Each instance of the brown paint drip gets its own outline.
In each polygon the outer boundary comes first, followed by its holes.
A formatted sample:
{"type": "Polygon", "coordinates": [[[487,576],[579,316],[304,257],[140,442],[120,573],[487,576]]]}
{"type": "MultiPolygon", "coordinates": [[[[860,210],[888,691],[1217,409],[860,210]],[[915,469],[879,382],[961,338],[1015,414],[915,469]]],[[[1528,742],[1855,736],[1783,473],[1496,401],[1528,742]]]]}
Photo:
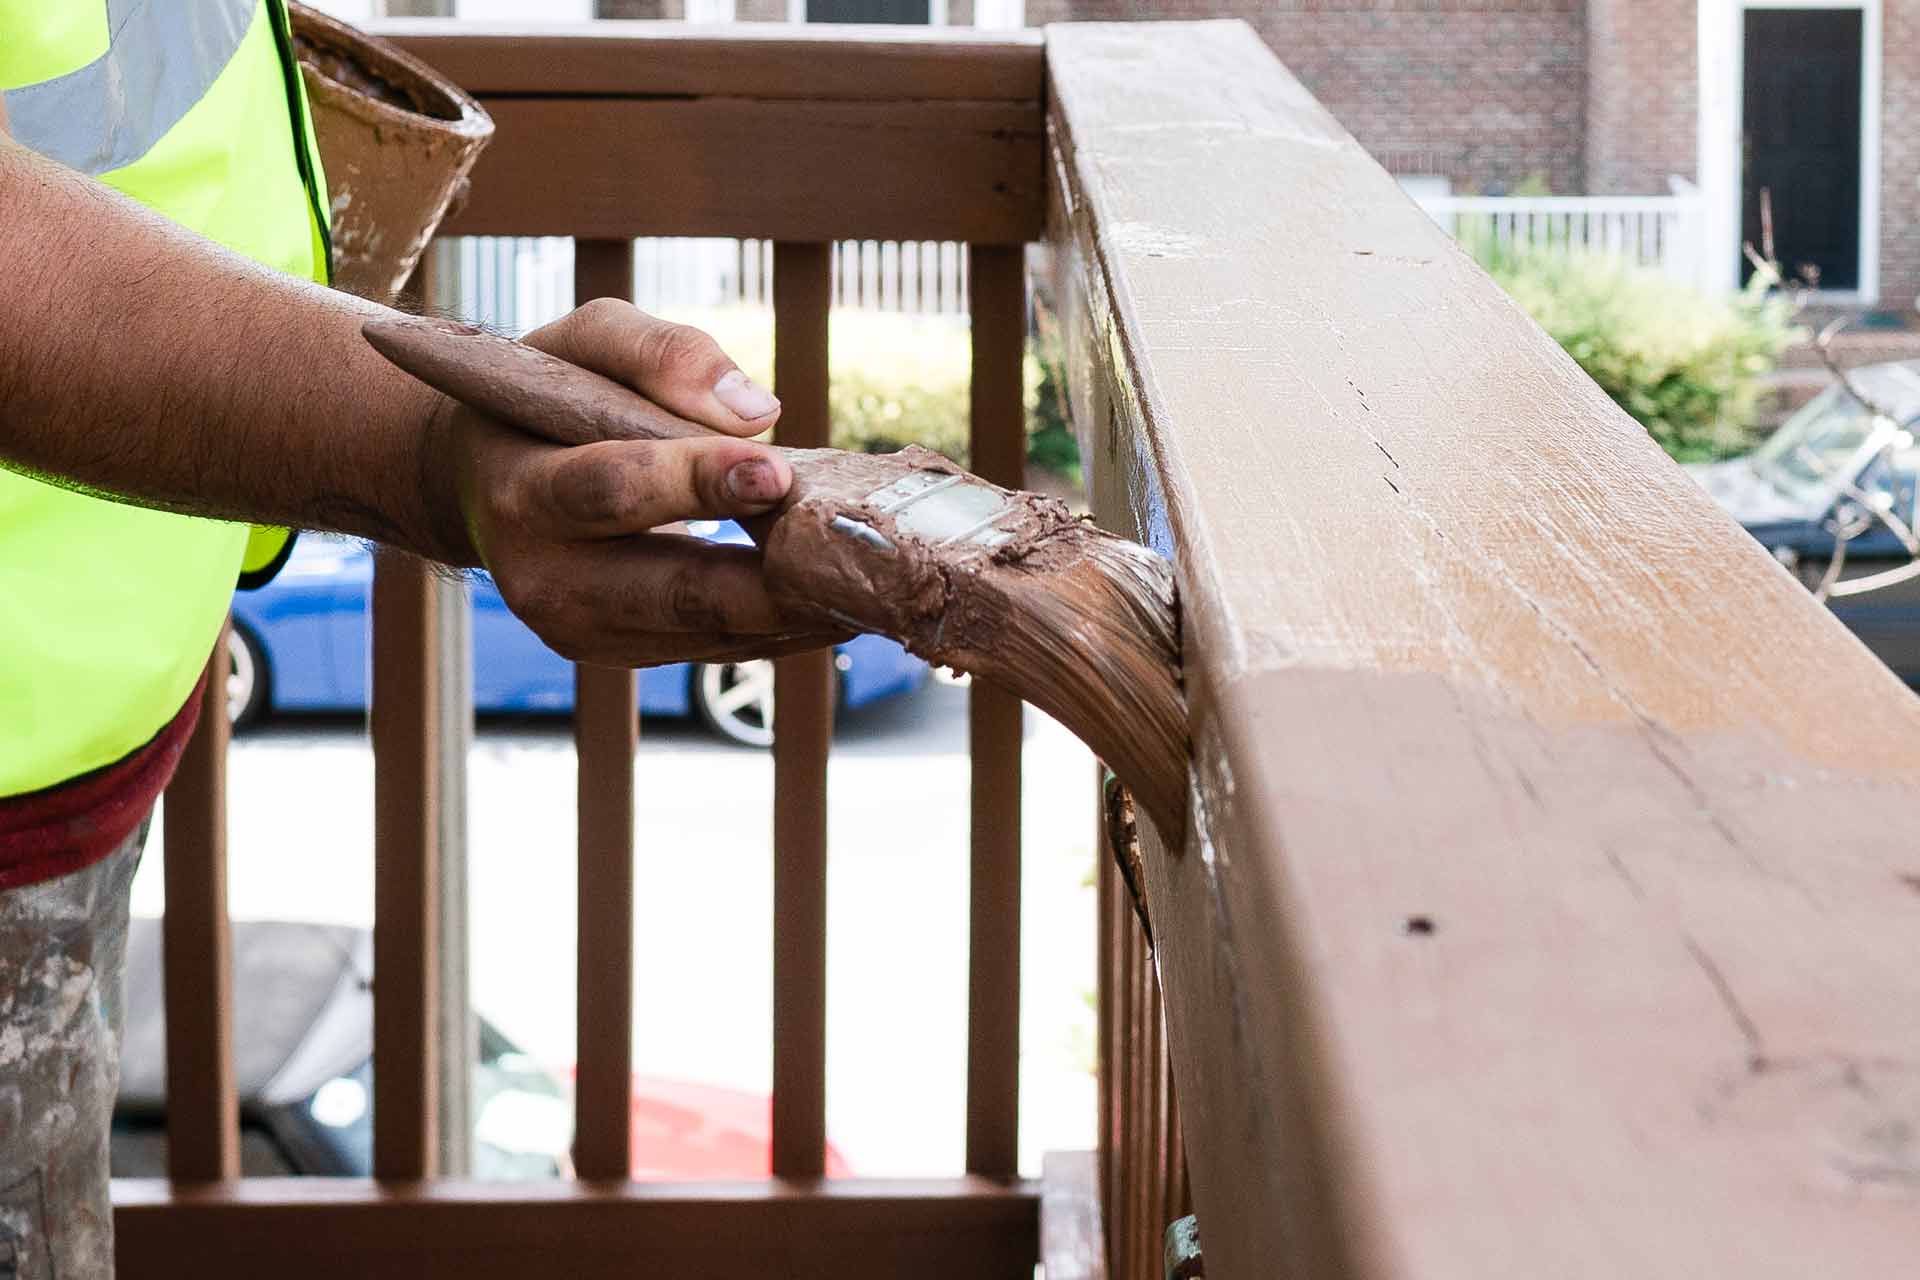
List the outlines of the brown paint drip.
{"type": "MultiPolygon", "coordinates": [[[[1003,687],[1053,715],[1089,744],[1132,791],[1173,849],[1184,838],[1189,754],[1186,708],[1179,680],[1177,599],[1171,567],[1156,554],[1074,517],[1057,499],[992,486],[936,453],[912,447],[895,454],[870,455],[834,450],[785,450],[796,479],[787,499],[774,513],[741,521],[764,551],[766,577],[778,600],[799,617],[887,635],[930,662],[954,666],[1003,687]]],[[[363,329],[370,343],[403,369],[469,405],[562,444],[609,439],[668,439],[712,434],[647,402],[620,385],[510,340],[451,322],[412,318],[369,322],[363,329]]]]}
{"type": "Polygon", "coordinates": [[[398,296],[440,222],[466,187],[467,174],[494,130],[491,120],[477,102],[425,64],[391,45],[299,4],[291,5],[295,46],[302,68],[329,192],[335,287],[384,302],[398,296]]]}

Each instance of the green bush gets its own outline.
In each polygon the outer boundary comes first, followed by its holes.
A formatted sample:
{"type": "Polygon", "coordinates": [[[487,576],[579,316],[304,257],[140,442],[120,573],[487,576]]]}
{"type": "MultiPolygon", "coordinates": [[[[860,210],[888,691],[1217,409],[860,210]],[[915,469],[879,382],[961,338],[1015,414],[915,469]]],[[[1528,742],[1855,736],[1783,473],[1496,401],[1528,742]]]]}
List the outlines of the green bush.
{"type": "Polygon", "coordinates": [[[1026,359],[1027,455],[1029,464],[1063,479],[1077,490],[1083,483],[1077,440],[1070,425],[1061,372],[1054,364],[1035,358],[1031,345],[1026,359]]]}
{"type": "MultiPolygon", "coordinates": [[[[914,442],[966,464],[969,413],[970,333],[961,318],[835,310],[830,321],[830,396],[831,440],[836,447],[867,452],[888,452],[914,442]]],[[[673,313],[673,318],[709,331],[750,376],[772,386],[772,319],[766,310],[730,307],[673,313]]],[[[1073,480],[1078,480],[1078,459],[1049,378],[1029,354],[1026,378],[1030,462],[1073,480]]]]}
{"type": "Polygon", "coordinates": [[[1712,460],[1744,451],[1755,443],[1755,417],[1765,389],[1762,377],[1772,369],[1781,351],[1801,335],[1791,322],[1793,307],[1758,275],[1748,289],[1731,298],[1715,298],[1612,256],[1578,251],[1483,244],[1474,250],[1490,273],[1623,409],[1640,422],[1669,454],[1680,461],[1712,460]]]}

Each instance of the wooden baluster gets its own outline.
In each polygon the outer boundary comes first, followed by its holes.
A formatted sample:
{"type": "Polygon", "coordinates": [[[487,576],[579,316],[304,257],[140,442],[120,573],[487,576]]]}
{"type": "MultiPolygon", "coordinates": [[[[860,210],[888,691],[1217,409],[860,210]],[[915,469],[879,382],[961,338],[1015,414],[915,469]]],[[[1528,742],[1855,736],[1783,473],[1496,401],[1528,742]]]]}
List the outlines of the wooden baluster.
{"type": "Polygon", "coordinates": [[[438,803],[438,597],[428,564],[410,555],[382,547],[376,555],[372,607],[373,640],[371,726],[375,760],[374,1091],[374,1176],[395,1180],[433,1177],[437,1167],[437,1077],[438,803]]]}
{"type": "Polygon", "coordinates": [[[1113,1277],[1146,1280],[1160,1276],[1162,1237],[1168,1223],[1192,1211],[1183,1140],[1165,1033],[1164,1005],[1152,959],[1129,890],[1117,870],[1107,834],[1103,799],[1096,838],[1098,873],[1099,1184],[1104,1208],[1105,1248],[1113,1277]]]}
{"type": "Polygon", "coordinates": [[[1152,1176],[1148,1152],[1152,1137],[1145,1116],[1145,1105],[1155,1064],[1151,1056],[1154,1051],[1149,1025],[1148,977],[1137,922],[1127,932],[1127,972],[1126,1007],[1128,1055],[1126,1078],[1127,1142],[1122,1152],[1126,1192],[1123,1222],[1127,1262],[1120,1274],[1133,1280],[1143,1280],[1145,1268],[1154,1253],[1149,1227],[1144,1221],[1149,1182],[1152,1176]]]}
{"type": "Polygon", "coordinates": [[[1119,1275],[1119,1225],[1122,1214],[1121,1179],[1125,1152],[1121,1078],[1130,1048],[1124,1033],[1124,1012],[1119,998],[1126,922],[1116,868],[1107,839],[1106,803],[1102,781],[1103,768],[1096,765],[1094,794],[1097,925],[1096,1005],[1100,1039],[1096,1064],[1098,1185],[1103,1214],[1103,1251],[1110,1272],[1119,1275]]]}
{"type": "MultiPolygon", "coordinates": [[[[779,1177],[814,1177],[824,1172],[827,816],[827,763],[833,720],[833,652],[824,650],[778,660],[776,664],[776,729],[774,747],[774,924],[772,1172],[779,1177]]],[[[783,445],[818,448],[828,443],[828,327],[831,297],[831,257],[827,244],[782,242],[775,246],[775,389],[783,407],[776,435],[783,445]]]]}
{"type": "MultiPolygon", "coordinates": [[[[1018,1170],[1021,869],[1021,762],[1023,703],[1006,691],[976,682],[969,688],[969,743],[971,767],[971,814],[967,1170],[987,1177],[1014,1178],[1018,1170]]],[[[1011,488],[1023,487],[1025,452],[1023,384],[1026,325],[1024,251],[1022,246],[970,246],[971,380],[971,467],[980,476],[1011,488]]]]}
{"type": "Polygon", "coordinates": [[[229,666],[227,634],[223,626],[209,663],[198,725],[167,791],[164,811],[166,908],[162,926],[166,1030],[168,1167],[175,1182],[204,1182],[235,1178],[239,1173],[233,1034],[231,935],[227,906],[227,857],[226,770],[229,735],[226,694],[229,666]]]}
{"type": "MultiPolygon", "coordinates": [[[[578,834],[577,1063],[573,1160],[581,1179],[625,1179],[630,1175],[635,859],[634,757],[638,730],[635,674],[632,670],[576,665],[574,727],[578,773],[578,834]]],[[[576,304],[600,297],[630,298],[634,282],[632,244],[626,240],[582,240],[575,247],[574,287],[576,304]]]]}

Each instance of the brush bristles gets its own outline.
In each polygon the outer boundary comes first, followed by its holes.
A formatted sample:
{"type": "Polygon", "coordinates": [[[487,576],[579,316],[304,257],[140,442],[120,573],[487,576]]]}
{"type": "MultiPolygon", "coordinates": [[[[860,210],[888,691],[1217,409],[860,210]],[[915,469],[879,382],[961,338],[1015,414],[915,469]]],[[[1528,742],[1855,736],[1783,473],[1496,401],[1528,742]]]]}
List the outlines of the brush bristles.
{"type": "Polygon", "coordinates": [[[1009,690],[1062,721],[1108,763],[1169,842],[1177,846],[1184,836],[1188,775],[1188,720],[1179,678],[1178,619],[1172,567],[1153,552],[1074,518],[1062,503],[1039,495],[998,489],[928,451],[910,448],[884,457],[809,450],[790,453],[798,499],[773,522],[762,547],[765,578],[778,603],[801,617],[810,613],[892,637],[929,662],[953,666],[1009,690]]]}
{"type": "Polygon", "coordinates": [[[974,673],[1012,691],[1062,722],[1098,754],[1130,790],[1168,843],[1178,849],[1184,837],[1190,752],[1186,704],[1180,684],[1176,593],[1170,565],[1146,549],[1085,525],[1076,525],[1053,540],[1057,544],[1006,566],[1010,573],[981,574],[976,586],[1007,595],[999,614],[1010,621],[989,651],[969,654],[974,673]]]}

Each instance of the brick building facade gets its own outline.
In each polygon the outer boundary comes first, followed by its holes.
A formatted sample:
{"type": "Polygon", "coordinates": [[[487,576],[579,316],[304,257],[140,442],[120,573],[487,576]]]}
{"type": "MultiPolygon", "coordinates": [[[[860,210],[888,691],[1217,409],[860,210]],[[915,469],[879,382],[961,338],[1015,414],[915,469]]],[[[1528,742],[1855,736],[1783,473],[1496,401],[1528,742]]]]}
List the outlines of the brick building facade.
{"type": "Polygon", "coordinates": [[[1584,29],[1587,72],[1585,84],[1585,190],[1592,193],[1665,192],[1670,175],[1696,177],[1697,129],[1697,22],[1695,4],[1665,0],[1586,0],[1584,29]]]}
{"type": "Polygon", "coordinates": [[[1707,230],[1703,247],[1729,287],[1738,280],[1741,243],[1758,235],[1758,189],[1767,187],[1784,263],[1802,256],[1820,266],[1826,286],[1865,305],[1911,312],[1920,283],[1920,0],[1803,0],[1790,20],[1748,0],[1026,0],[1029,22],[1233,16],[1248,20],[1317,97],[1395,174],[1443,178],[1455,189],[1497,194],[1541,178],[1557,194],[1664,195],[1675,176],[1700,187],[1707,230]]]}
{"type": "MultiPolygon", "coordinates": [[[[1793,10],[1778,9],[1779,0],[1024,0],[1026,22],[1240,17],[1249,22],[1299,78],[1391,172],[1471,192],[1501,194],[1543,183],[1557,194],[1664,195],[1676,176],[1699,187],[1705,227],[1701,252],[1727,288],[1738,282],[1741,243],[1758,235],[1759,188],[1766,187],[1784,261],[1818,265],[1824,286],[1862,304],[1907,313],[1920,285],[1920,0],[1796,0],[1793,10]]],[[[780,20],[811,7],[930,12],[928,0],[733,0],[740,20],[780,20]]],[[[606,15],[678,17],[707,0],[601,0],[606,15]]],[[[971,23],[975,0],[947,0],[947,22],[971,23]]]]}
{"type": "Polygon", "coordinates": [[[1586,44],[1580,0],[1264,0],[1026,0],[1028,22],[1234,16],[1248,20],[1299,78],[1383,164],[1398,174],[1443,176],[1458,189],[1502,192],[1531,179],[1543,179],[1556,191],[1578,191],[1584,185],[1586,44]]]}

